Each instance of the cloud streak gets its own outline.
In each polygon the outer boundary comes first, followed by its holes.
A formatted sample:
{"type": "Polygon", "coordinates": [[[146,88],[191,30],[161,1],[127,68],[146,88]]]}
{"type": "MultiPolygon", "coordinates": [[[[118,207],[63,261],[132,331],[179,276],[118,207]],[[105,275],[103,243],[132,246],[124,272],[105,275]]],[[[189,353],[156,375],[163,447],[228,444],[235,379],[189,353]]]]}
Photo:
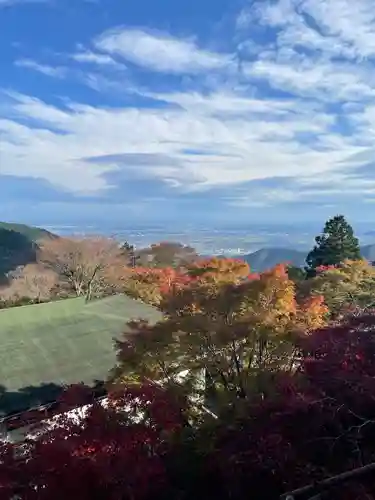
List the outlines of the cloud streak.
{"type": "Polygon", "coordinates": [[[71,55],[72,59],[80,63],[94,64],[94,65],[114,67],[121,69],[126,69],[126,66],[114,60],[110,55],[97,53],[89,50],[83,50],[71,55]]]}
{"type": "Polygon", "coordinates": [[[104,52],[117,55],[127,61],[141,67],[155,71],[180,74],[199,73],[206,71],[219,70],[230,64],[230,59],[227,55],[200,49],[193,39],[177,39],[165,33],[147,31],[140,29],[117,28],[103,34],[95,42],[95,46],[104,52]]]}
{"type": "Polygon", "coordinates": [[[59,78],[65,78],[68,72],[67,68],[59,66],[54,67],[49,65],[39,63],[30,59],[20,59],[15,61],[15,65],[19,67],[24,68],[30,69],[41,73],[47,76],[59,78]]]}

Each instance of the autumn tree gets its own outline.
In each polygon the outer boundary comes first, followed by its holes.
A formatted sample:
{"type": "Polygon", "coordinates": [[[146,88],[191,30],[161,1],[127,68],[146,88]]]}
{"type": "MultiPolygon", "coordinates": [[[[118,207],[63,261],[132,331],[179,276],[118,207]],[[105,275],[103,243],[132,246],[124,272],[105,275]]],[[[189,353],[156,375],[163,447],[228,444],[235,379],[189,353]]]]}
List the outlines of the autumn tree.
{"type": "Polygon", "coordinates": [[[201,281],[210,282],[219,284],[230,283],[239,283],[249,276],[250,272],[249,265],[244,261],[240,259],[236,259],[221,257],[209,258],[199,259],[187,266],[187,274],[193,278],[197,278],[201,281]]]}
{"type": "Polygon", "coordinates": [[[319,266],[336,265],[347,259],[352,260],[357,260],[361,259],[359,244],[358,239],[354,237],[353,229],[342,215],[337,215],[326,222],[322,234],[315,238],[316,244],[313,249],[308,255],[306,259],[308,276],[313,276],[316,270],[319,266]]]}
{"type": "Polygon", "coordinates": [[[323,296],[332,316],[337,319],[337,318],[349,313],[365,311],[365,309],[374,307],[375,303],[375,269],[367,260],[360,260],[354,261],[347,260],[335,266],[321,266],[316,269],[316,276],[305,281],[301,289],[305,294],[323,296]]]}
{"type": "Polygon", "coordinates": [[[221,258],[214,258],[210,259],[200,259],[185,266],[184,268],[178,269],[171,267],[145,267],[137,266],[132,269],[123,267],[122,272],[117,274],[120,290],[135,298],[155,306],[159,306],[164,302],[168,302],[169,294],[177,287],[182,286],[195,281],[215,284],[219,286],[225,283],[238,283],[244,280],[249,275],[250,271],[247,263],[241,260],[221,258]]]}
{"type": "Polygon", "coordinates": [[[27,264],[26,266],[22,266],[13,271],[9,276],[10,281],[9,285],[3,288],[0,293],[2,297],[8,297],[8,300],[16,300],[22,298],[29,298],[30,300],[43,301],[50,299],[58,280],[58,276],[54,271],[39,264],[27,264]]]}
{"type": "Polygon", "coordinates": [[[71,388],[60,403],[64,406],[65,412],[54,416],[53,427],[44,421],[36,422],[31,429],[35,438],[25,442],[21,453],[11,444],[0,445],[0,496],[3,500],[14,498],[46,500],[54,499],[58,500],[73,499],[143,500],[147,498],[165,498],[169,485],[163,458],[169,433],[180,430],[184,423],[183,413],[166,392],[153,385],[146,384],[138,387],[116,389],[110,393],[105,406],[84,396],[83,400],[89,403],[85,414],[70,414],[65,411],[82,405],[82,389],[75,395],[75,387],[71,388]]]}
{"type": "Polygon", "coordinates": [[[344,324],[315,331],[301,338],[302,356],[297,374],[280,375],[275,381],[275,391],[272,396],[248,405],[245,413],[233,419],[222,420],[212,433],[211,449],[216,450],[213,465],[217,479],[223,491],[223,498],[244,498],[250,490],[255,497],[287,499],[287,493],[301,488],[305,490],[290,496],[297,499],[328,498],[334,500],[366,500],[375,498],[374,466],[363,476],[358,475],[324,487],[323,481],[341,473],[348,473],[358,468],[364,470],[375,462],[374,385],[374,333],[375,317],[371,315],[353,319],[344,324]]]}
{"type": "Polygon", "coordinates": [[[165,320],[153,326],[132,323],[132,334],[118,344],[120,362],[118,376],[144,379],[163,380],[175,385],[177,375],[184,369],[192,376],[186,376],[186,388],[191,391],[191,384],[197,382],[196,376],[205,372],[216,398],[235,399],[239,396],[244,399],[260,388],[266,375],[281,369],[293,370],[293,359],[294,351],[293,336],[302,329],[311,329],[321,326],[325,321],[326,307],[320,299],[305,302],[300,305],[296,303],[294,285],[288,278],[285,266],[280,265],[272,270],[239,282],[221,282],[216,279],[196,279],[186,285],[173,290],[160,305],[165,315],[165,320]]]}
{"type": "Polygon", "coordinates": [[[141,266],[156,267],[168,267],[177,268],[186,266],[198,258],[196,251],[193,247],[176,242],[167,241],[154,244],[147,248],[141,249],[136,253],[138,262],[141,266]]]}
{"type": "MultiPolygon", "coordinates": [[[[374,467],[375,458],[374,389],[375,367],[375,316],[371,313],[352,318],[341,324],[299,334],[297,341],[302,353],[296,372],[275,372],[273,391],[261,398],[255,396],[245,403],[242,413],[222,412],[218,419],[207,421],[195,427],[187,425],[184,408],[177,404],[172,393],[151,384],[114,389],[110,394],[108,406],[95,403],[79,421],[63,415],[56,420],[55,426],[35,440],[27,441],[20,450],[8,442],[0,447],[0,498],[51,499],[61,500],[66,498],[123,500],[198,499],[211,497],[220,500],[238,500],[248,497],[250,491],[253,498],[286,499],[287,493],[303,488],[292,497],[300,500],[319,496],[335,500],[373,500],[375,496],[374,467]],[[354,475],[337,484],[324,485],[323,481],[358,468],[368,474],[354,475]]],[[[89,402],[81,391],[63,397],[66,410],[89,402]]],[[[286,304],[281,308],[285,312],[291,310],[286,304]]],[[[280,268],[276,274],[283,277],[280,268]]],[[[264,279],[271,280],[269,273],[264,279]]]]}
{"type": "Polygon", "coordinates": [[[67,284],[72,291],[78,296],[86,295],[88,301],[91,297],[93,292],[105,288],[105,283],[103,276],[109,268],[119,262],[123,262],[123,257],[118,244],[115,240],[99,237],[91,237],[89,238],[62,238],[51,240],[46,240],[41,243],[38,257],[39,261],[54,271],[55,271],[61,281],[67,284]]]}
{"type": "Polygon", "coordinates": [[[191,279],[187,274],[170,267],[158,268],[136,267],[132,269],[123,268],[122,273],[117,274],[117,279],[119,283],[119,289],[123,292],[132,297],[154,306],[159,306],[165,300],[165,296],[169,294],[174,287],[191,281],[191,279]]]}

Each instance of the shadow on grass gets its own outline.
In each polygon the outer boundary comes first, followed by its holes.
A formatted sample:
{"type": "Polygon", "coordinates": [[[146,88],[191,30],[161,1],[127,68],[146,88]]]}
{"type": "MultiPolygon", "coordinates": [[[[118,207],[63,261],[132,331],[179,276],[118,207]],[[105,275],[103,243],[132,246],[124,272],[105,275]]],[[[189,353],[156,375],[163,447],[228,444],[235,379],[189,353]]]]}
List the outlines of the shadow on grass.
{"type": "MultiPolygon", "coordinates": [[[[52,405],[58,401],[67,388],[67,386],[51,383],[47,383],[39,386],[30,386],[22,388],[17,391],[10,391],[5,387],[0,384],[0,418],[6,418],[19,413],[25,412],[29,410],[34,409],[47,405],[52,405]]],[[[105,381],[95,380],[92,388],[92,394],[94,398],[104,396],[106,393],[105,381]]]]}
{"type": "Polygon", "coordinates": [[[8,391],[5,386],[0,385],[0,417],[5,417],[20,412],[26,411],[29,409],[52,403],[58,399],[64,390],[64,386],[52,383],[47,383],[36,387],[32,386],[22,388],[18,391],[8,391]]]}

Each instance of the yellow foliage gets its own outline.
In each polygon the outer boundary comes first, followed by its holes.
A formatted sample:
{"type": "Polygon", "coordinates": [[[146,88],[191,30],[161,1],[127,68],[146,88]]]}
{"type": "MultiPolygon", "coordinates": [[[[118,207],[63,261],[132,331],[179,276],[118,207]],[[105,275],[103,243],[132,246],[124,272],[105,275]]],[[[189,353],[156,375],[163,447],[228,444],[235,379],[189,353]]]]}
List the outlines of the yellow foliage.
{"type": "Polygon", "coordinates": [[[203,259],[195,262],[186,269],[189,276],[200,279],[202,281],[214,283],[238,283],[245,279],[249,275],[250,271],[249,265],[245,261],[238,259],[224,258],[212,257],[214,258],[203,259]]]}
{"type": "Polygon", "coordinates": [[[306,295],[315,296],[323,296],[327,305],[334,316],[340,316],[352,310],[370,307],[375,303],[375,269],[367,260],[356,260],[358,261],[345,260],[342,264],[319,269],[317,276],[308,280],[304,283],[303,291],[306,295]]]}

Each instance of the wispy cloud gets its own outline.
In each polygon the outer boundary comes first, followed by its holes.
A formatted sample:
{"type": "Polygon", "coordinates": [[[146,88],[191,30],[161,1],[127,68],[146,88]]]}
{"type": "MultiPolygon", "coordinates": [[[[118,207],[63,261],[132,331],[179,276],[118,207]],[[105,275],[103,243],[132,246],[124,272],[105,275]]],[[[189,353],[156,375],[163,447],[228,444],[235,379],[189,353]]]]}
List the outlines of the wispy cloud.
{"type": "Polygon", "coordinates": [[[230,63],[230,59],[227,55],[209,51],[199,48],[193,39],[178,39],[164,33],[152,32],[148,32],[141,29],[117,28],[105,33],[95,41],[96,47],[104,52],[117,55],[132,63],[144,68],[156,71],[172,73],[181,73],[192,74],[210,70],[220,69],[226,66],[230,63]]]}
{"type": "Polygon", "coordinates": [[[269,33],[267,41],[259,46],[256,60],[251,53],[247,58],[245,49],[243,71],[250,79],[255,78],[267,80],[272,87],[292,92],[302,96],[338,100],[360,100],[373,97],[375,90],[375,80],[372,61],[367,59],[375,55],[375,44],[373,33],[375,26],[375,17],[373,13],[373,3],[369,0],[362,0],[354,3],[349,0],[280,0],[276,2],[264,0],[253,3],[247,10],[242,11],[238,19],[239,29],[252,40],[250,30],[255,25],[262,27],[264,33],[269,33]]]}
{"type": "MultiPolygon", "coordinates": [[[[214,95],[206,98],[192,94],[181,99],[172,94],[171,100],[179,102],[180,108],[105,109],[72,103],[64,110],[21,95],[15,95],[12,107],[14,115],[33,120],[34,124],[39,122],[39,127],[30,128],[13,122],[11,128],[9,122],[0,123],[0,127],[16,138],[22,137],[22,145],[15,147],[10,143],[3,146],[3,164],[11,166],[22,176],[35,171],[52,181],[74,191],[81,188],[100,189],[107,185],[102,174],[109,170],[123,169],[131,176],[164,181],[185,191],[207,190],[215,186],[227,186],[274,176],[306,178],[328,173],[343,163],[349,157],[363,150],[359,147],[348,145],[340,150],[334,147],[319,151],[300,143],[294,136],[299,133],[314,131],[316,135],[329,133],[330,121],[322,110],[312,111],[301,103],[298,110],[293,102],[275,104],[276,113],[272,112],[272,102],[243,97],[241,101],[236,95],[214,95]],[[129,160],[120,162],[118,154],[160,154],[169,161],[134,165],[129,160]],[[85,161],[87,157],[109,156],[106,161],[94,163],[85,161]],[[211,150],[211,155],[195,155],[192,150],[211,150]],[[26,164],[21,152],[33,152],[26,164]],[[233,117],[233,105],[236,101],[242,103],[233,117]],[[51,158],[55,158],[60,167],[51,169],[51,158]],[[60,130],[63,134],[51,131],[60,130]]],[[[168,95],[161,95],[162,100],[168,100],[168,95]]]]}
{"type": "Polygon", "coordinates": [[[118,62],[113,59],[114,58],[107,54],[102,54],[95,52],[87,50],[82,50],[78,52],[71,55],[71,58],[78,62],[83,63],[93,64],[101,66],[110,66],[125,69],[126,67],[125,65],[118,62]]]}
{"type": "Polygon", "coordinates": [[[15,61],[16,66],[34,70],[41,73],[51,77],[61,78],[65,78],[68,72],[67,68],[60,66],[56,66],[56,67],[39,63],[33,60],[29,59],[20,59],[15,61]]]}

